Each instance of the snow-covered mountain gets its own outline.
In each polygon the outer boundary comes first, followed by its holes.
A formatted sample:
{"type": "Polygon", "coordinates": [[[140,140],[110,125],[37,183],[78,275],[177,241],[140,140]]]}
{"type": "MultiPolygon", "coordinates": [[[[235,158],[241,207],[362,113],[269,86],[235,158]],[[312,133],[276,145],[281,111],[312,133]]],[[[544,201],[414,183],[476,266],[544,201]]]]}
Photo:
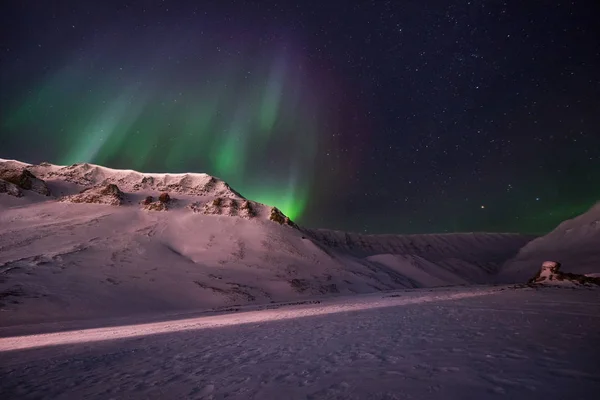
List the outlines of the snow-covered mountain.
{"type": "Polygon", "coordinates": [[[116,170],[89,164],[79,164],[63,167],[49,164],[33,165],[0,158],[0,300],[5,324],[19,321],[98,316],[229,306],[237,304],[294,300],[323,295],[361,293],[394,289],[493,282],[499,267],[532,238],[513,234],[365,235],[299,228],[276,208],[246,199],[221,180],[205,174],[150,174],[127,170],[116,170]]]}
{"type": "Polygon", "coordinates": [[[594,275],[600,273],[600,203],[596,203],[588,212],[562,223],[554,230],[548,234],[532,241],[522,248],[514,258],[509,260],[502,268],[499,277],[499,282],[523,282],[536,274],[543,262],[554,261],[562,264],[561,270],[565,272],[594,275]]]}

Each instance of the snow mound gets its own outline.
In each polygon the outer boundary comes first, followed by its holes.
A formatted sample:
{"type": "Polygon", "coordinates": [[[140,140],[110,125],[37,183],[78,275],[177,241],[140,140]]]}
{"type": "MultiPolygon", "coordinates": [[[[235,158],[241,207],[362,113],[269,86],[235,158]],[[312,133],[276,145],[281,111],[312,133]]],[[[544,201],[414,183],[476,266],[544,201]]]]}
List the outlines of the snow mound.
{"type": "Polygon", "coordinates": [[[114,184],[107,184],[84,189],[80,194],[65,196],[58,201],[73,203],[104,204],[109,205],[118,206],[122,205],[125,197],[124,193],[114,184]]]}
{"type": "Polygon", "coordinates": [[[499,275],[499,281],[509,283],[524,282],[537,272],[539,265],[548,260],[555,260],[563,262],[565,269],[569,272],[579,274],[592,274],[600,272],[600,202],[585,213],[562,223],[554,230],[548,234],[532,241],[522,248],[515,257],[506,262],[499,275]]]}
{"type": "Polygon", "coordinates": [[[541,268],[538,272],[529,282],[530,285],[564,286],[576,287],[579,286],[600,286],[600,278],[589,276],[570,273],[567,273],[560,271],[561,264],[553,261],[547,261],[543,263],[541,268]]]}

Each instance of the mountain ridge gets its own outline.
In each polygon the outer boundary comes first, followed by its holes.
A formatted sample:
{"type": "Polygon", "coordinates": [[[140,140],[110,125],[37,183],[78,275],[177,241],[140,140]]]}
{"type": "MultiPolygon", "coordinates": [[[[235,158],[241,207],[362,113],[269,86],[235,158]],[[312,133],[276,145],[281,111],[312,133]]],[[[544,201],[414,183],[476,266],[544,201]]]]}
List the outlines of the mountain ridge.
{"type": "Polygon", "coordinates": [[[7,169],[26,169],[48,185],[51,197],[23,189],[21,198],[0,192],[0,308],[4,311],[2,325],[44,320],[49,314],[57,318],[83,318],[196,309],[308,299],[315,296],[333,296],[411,288],[494,283],[502,266],[534,237],[526,235],[487,233],[392,235],[368,235],[299,227],[277,209],[246,199],[223,181],[205,174],[145,174],[85,164],[63,167],[46,164],[36,166],[15,161],[0,160],[0,172],[7,169]]]}

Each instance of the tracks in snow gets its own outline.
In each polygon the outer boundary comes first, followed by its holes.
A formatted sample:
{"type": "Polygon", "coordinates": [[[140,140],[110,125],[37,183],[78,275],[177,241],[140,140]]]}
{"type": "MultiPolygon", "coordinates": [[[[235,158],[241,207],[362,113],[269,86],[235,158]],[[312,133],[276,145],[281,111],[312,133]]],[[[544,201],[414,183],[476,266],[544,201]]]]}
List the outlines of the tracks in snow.
{"type": "Polygon", "coordinates": [[[389,307],[444,301],[449,301],[494,294],[501,292],[496,287],[465,292],[435,294],[431,292],[421,295],[414,296],[415,292],[397,296],[367,296],[354,299],[334,300],[329,304],[312,305],[270,310],[251,311],[213,316],[207,316],[157,322],[126,325],[43,334],[0,338],[0,352],[54,346],[106,341],[206,329],[262,322],[279,321],[315,316],[389,307]]]}

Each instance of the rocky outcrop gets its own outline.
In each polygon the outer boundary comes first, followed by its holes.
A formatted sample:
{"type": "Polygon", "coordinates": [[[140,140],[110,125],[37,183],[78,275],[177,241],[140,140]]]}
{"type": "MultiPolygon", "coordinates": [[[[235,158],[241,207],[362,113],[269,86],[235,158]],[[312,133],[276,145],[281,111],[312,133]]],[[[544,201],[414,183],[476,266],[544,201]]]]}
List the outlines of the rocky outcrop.
{"type": "Polygon", "coordinates": [[[46,196],[50,196],[50,191],[44,181],[38,178],[26,169],[0,168],[0,179],[16,186],[21,189],[35,192],[46,196]]]}
{"type": "Polygon", "coordinates": [[[84,189],[84,190],[77,194],[63,197],[59,200],[63,202],[78,203],[103,204],[117,206],[122,205],[125,197],[122,191],[114,184],[108,184],[84,189]]]}
{"type": "Polygon", "coordinates": [[[153,201],[154,203],[154,198],[151,196],[147,196],[142,202],[141,204],[144,205],[148,205],[152,203],[153,201]]]}
{"type": "Polygon", "coordinates": [[[143,208],[146,210],[153,211],[167,211],[168,209],[168,205],[159,201],[154,201],[154,202],[147,204],[145,204],[143,208]]]}
{"type": "Polygon", "coordinates": [[[170,202],[171,200],[169,193],[166,192],[162,192],[159,197],[159,201],[166,204],[170,202]]]}
{"type": "Polygon", "coordinates": [[[245,199],[239,199],[224,197],[217,197],[207,202],[198,201],[193,203],[188,206],[193,212],[200,213],[207,215],[219,215],[249,219],[257,217],[267,218],[271,221],[296,228],[298,226],[293,222],[278,209],[274,207],[271,207],[245,199]]]}
{"type": "Polygon", "coordinates": [[[24,195],[23,194],[19,187],[12,183],[4,180],[0,179],[0,193],[5,193],[12,196],[17,197],[21,197],[24,195]]]}
{"type": "Polygon", "coordinates": [[[596,277],[564,272],[560,271],[561,264],[553,261],[547,261],[543,263],[541,268],[533,278],[529,280],[528,284],[531,285],[571,286],[592,285],[596,285],[600,286],[600,278],[596,277]]]}
{"type": "Polygon", "coordinates": [[[272,207],[270,215],[269,218],[270,220],[278,223],[284,225],[288,225],[293,227],[297,227],[295,223],[292,221],[286,216],[278,209],[276,207],[272,207]]]}
{"type": "Polygon", "coordinates": [[[255,217],[257,214],[253,202],[246,200],[217,197],[210,201],[206,202],[194,202],[189,207],[192,211],[205,214],[206,215],[216,215],[235,216],[249,219],[255,217]]]}
{"type": "Polygon", "coordinates": [[[150,191],[157,192],[165,192],[198,196],[216,196],[244,199],[241,195],[231,188],[228,184],[221,180],[206,174],[200,173],[171,174],[167,173],[154,174],[142,173],[131,170],[118,170],[87,163],[79,163],[62,167],[49,164],[32,165],[28,167],[39,176],[48,179],[61,180],[83,186],[94,186],[112,183],[117,185],[126,192],[150,191]]]}
{"type": "Polygon", "coordinates": [[[152,211],[167,211],[174,200],[170,196],[168,192],[162,192],[158,198],[155,202],[153,196],[147,196],[142,203],[144,209],[152,211]]]}

